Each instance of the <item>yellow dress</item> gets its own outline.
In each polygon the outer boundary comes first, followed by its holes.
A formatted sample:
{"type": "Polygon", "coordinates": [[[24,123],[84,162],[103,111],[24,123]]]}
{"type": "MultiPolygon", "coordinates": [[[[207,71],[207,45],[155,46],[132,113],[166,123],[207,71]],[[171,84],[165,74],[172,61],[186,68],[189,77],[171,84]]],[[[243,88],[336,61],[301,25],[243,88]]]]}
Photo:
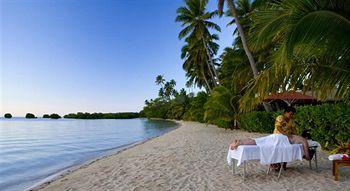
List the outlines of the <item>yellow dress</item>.
{"type": "Polygon", "coordinates": [[[275,121],[275,128],[273,133],[276,134],[283,134],[287,136],[293,135],[294,134],[295,136],[296,132],[295,123],[293,119],[291,119],[287,122],[283,116],[284,115],[281,115],[277,117],[275,121]]]}

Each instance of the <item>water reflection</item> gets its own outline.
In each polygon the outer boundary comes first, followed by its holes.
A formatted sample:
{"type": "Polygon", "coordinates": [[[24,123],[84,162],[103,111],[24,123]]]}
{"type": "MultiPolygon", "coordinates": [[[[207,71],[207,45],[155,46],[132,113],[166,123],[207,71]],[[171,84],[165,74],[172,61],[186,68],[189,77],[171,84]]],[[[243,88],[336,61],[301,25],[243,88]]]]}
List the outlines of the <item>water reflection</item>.
{"type": "Polygon", "coordinates": [[[44,178],[64,169],[102,155],[106,153],[124,146],[156,136],[158,136],[171,130],[176,127],[176,123],[169,121],[140,119],[120,120],[85,120],[63,119],[58,120],[42,119],[32,119],[15,118],[11,119],[0,119],[0,186],[1,190],[22,190],[27,187],[44,178]]]}

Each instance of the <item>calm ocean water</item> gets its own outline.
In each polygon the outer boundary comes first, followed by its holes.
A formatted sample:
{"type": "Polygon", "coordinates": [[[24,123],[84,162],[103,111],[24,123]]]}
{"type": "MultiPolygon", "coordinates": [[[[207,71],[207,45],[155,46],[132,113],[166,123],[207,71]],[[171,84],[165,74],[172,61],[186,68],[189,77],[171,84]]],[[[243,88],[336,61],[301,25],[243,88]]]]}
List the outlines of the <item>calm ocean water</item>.
{"type": "Polygon", "coordinates": [[[81,164],[94,158],[114,152],[131,144],[153,137],[163,134],[175,128],[177,124],[167,121],[141,119],[119,120],[86,120],[64,119],[55,120],[47,119],[32,119],[16,118],[8,119],[0,118],[0,190],[3,191],[23,190],[48,177],[72,166],[81,164]]]}

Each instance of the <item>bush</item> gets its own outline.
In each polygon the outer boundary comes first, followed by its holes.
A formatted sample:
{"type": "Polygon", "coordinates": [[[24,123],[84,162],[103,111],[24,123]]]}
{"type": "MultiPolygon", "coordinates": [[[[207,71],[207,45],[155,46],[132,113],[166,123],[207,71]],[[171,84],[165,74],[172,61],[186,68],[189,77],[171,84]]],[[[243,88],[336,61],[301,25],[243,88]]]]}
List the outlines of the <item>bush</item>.
{"type": "Polygon", "coordinates": [[[337,147],[343,143],[350,143],[350,114],[350,109],[349,105],[342,103],[336,104],[326,104],[314,106],[303,106],[297,108],[297,113],[295,117],[296,120],[298,133],[309,132],[313,140],[318,141],[324,148],[328,150],[333,149],[337,147]]]}
{"type": "Polygon", "coordinates": [[[7,113],[3,116],[6,118],[12,118],[12,115],[9,113],[7,113]]]}
{"type": "Polygon", "coordinates": [[[36,118],[34,114],[30,113],[27,113],[25,117],[26,118],[36,118]]]}
{"type": "MultiPolygon", "coordinates": [[[[343,103],[339,103],[337,104],[326,104],[314,106],[305,106],[297,107],[297,112],[295,116],[295,121],[297,125],[297,133],[300,135],[305,132],[308,132],[311,136],[312,139],[320,143],[323,148],[330,150],[335,148],[344,143],[350,143],[350,114],[350,106],[343,103]]],[[[275,113],[259,112],[254,112],[243,114],[241,117],[241,129],[251,132],[272,133],[274,128],[274,119],[282,113],[280,111],[275,113]]]]}
{"type": "Polygon", "coordinates": [[[44,113],[43,118],[50,118],[50,115],[49,114],[45,114],[44,113]]]}
{"type": "Polygon", "coordinates": [[[207,101],[204,106],[205,110],[204,120],[209,123],[217,125],[218,127],[225,128],[233,128],[235,119],[237,119],[237,112],[235,112],[235,106],[239,106],[238,105],[234,103],[238,103],[237,101],[237,97],[234,95],[232,93],[229,89],[223,86],[218,86],[213,89],[212,94],[208,97],[207,101]]]}
{"type": "Polygon", "coordinates": [[[204,105],[207,101],[207,99],[208,95],[204,92],[200,92],[196,95],[198,96],[193,97],[190,103],[190,107],[189,108],[186,112],[183,117],[184,120],[191,121],[204,122],[204,111],[205,113],[204,105]]]}
{"type": "Polygon", "coordinates": [[[242,115],[240,119],[240,128],[247,131],[251,132],[268,133],[272,133],[274,129],[274,113],[260,112],[250,112],[252,113],[247,113],[242,115]]]}

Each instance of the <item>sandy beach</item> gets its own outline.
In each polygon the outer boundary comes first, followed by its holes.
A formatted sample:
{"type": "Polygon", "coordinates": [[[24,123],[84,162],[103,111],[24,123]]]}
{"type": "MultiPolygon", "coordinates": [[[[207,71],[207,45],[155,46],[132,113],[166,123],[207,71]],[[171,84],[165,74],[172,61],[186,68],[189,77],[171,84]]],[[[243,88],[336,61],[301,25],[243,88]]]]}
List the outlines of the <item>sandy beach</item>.
{"type": "MultiPolygon", "coordinates": [[[[226,160],[228,145],[234,138],[260,137],[262,134],[244,132],[239,130],[228,130],[217,128],[215,126],[192,122],[180,122],[181,126],[177,129],[163,135],[113,155],[98,160],[59,177],[52,181],[44,183],[34,190],[60,191],[68,190],[157,190],[270,190],[350,190],[350,168],[341,168],[340,181],[334,181],[332,174],[332,164],[327,158],[327,153],[318,151],[319,165],[319,172],[309,168],[308,161],[296,161],[289,164],[289,168],[283,172],[282,176],[278,182],[275,171],[266,177],[266,167],[257,162],[247,162],[247,177],[245,181],[238,175],[233,175],[231,170],[228,166],[226,160]]],[[[242,172],[242,167],[239,167],[239,172],[242,172]]]]}

